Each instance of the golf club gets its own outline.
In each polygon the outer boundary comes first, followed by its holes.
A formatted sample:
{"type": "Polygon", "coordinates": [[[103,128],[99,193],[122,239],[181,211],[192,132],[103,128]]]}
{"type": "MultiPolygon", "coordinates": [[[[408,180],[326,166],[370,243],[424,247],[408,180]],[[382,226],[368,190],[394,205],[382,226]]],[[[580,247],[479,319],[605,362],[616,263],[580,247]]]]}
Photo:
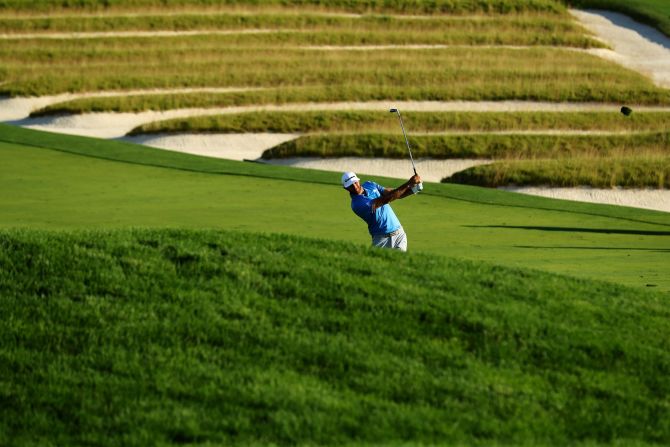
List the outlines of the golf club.
{"type": "MultiPolygon", "coordinates": [[[[392,113],[397,113],[401,126],[402,131],[405,139],[413,169],[415,175],[417,175],[415,164],[413,159],[410,146],[404,127],[400,111],[396,108],[391,108],[390,111],[392,113]]],[[[422,183],[420,183],[412,187],[413,194],[416,194],[424,189],[422,183]]]]}
{"type": "Polygon", "coordinates": [[[622,106],[620,110],[623,115],[628,116],[632,113],[632,109],[626,106],[622,106]]]}

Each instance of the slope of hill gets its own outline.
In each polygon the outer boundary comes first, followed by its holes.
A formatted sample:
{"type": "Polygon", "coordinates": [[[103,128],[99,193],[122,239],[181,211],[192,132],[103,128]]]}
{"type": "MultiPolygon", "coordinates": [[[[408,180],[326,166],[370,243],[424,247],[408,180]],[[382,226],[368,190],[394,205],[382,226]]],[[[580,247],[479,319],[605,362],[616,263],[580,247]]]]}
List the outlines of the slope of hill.
{"type": "MultiPolygon", "coordinates": [[[[339,174],[209,158],[153,149],[127,143],[45,133],[0,125],[0,223],[0,227],[58,229],[125,228],[129,226],[232,229],[280,233],[348,241],[366,245],[370,243],[365,226],[350,210],[348,197],[339,184],[339,174]]],[[[667,258],[670,229],[670,214],[630,208],[552,200],[469,186],[428,183],[421,195],[394,203],[394,207],[409,236],[410,250],[494,262],[501,265],[536,268],[578,276],[670,291],[667,258]]],[[[397,179],[370,177],[391,188],[399,183],[397,179]]]]}
{"type": "Polygon", "coordinates": [[[665,444],[670,443],[669,364],[666,336],[670,330],[670,307],[662,296],[604,283],[441,258],[374,250],[350,244],[233,232],[170,230],[129,230],[65,233],[5,230],[0,232],[0,380],[0,444],[42,444],[75,445],[217,444],[230,445],[268,444],[297,445],[434,443],[476,445],[665,444]]]}

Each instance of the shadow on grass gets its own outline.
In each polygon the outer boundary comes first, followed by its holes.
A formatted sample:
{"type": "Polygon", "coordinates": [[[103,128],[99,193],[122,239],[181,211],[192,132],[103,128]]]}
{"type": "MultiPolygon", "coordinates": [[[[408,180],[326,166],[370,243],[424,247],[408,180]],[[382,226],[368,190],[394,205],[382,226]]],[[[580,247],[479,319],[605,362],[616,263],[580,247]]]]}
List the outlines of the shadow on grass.
{"type": "Polygon", "coordinates": [[[537,249],[562,249],[585,250],[609,250],[632,251],[644,251],[662,253],[670,253],[670,249],[648,248],[619,247],[609,247],[587,246],[541,246],[519,245],[515,245],[514,248],[537,249]]]}
{"type": "Polygon", "coordinates": [[[670,236],[670,231],[659,231],[639,230],[617,229],[582,228],[574,227],[533,226],[523,226],[501,225],[465,225],[465,227],[476,228],[491,228],[514,229],[531,230],[555,232],[566,232],[589,233],[612,234],[636,235],[649,236],[670,236]]]}

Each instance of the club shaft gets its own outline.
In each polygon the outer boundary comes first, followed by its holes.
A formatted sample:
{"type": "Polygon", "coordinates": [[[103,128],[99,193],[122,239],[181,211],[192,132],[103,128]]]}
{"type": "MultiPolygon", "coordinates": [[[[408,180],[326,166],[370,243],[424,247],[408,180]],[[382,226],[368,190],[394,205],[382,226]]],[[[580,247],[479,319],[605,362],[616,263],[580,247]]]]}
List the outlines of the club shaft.
{"type": "Polygon", "coordinates": [[[400,122],[402,131],[405,139],[409,154],[412,165],[413,166],[414,174],[417,175],[415,164],[412,155],[410,146],[404,127],[403,121],[399,110],[395,110],[398,115],[400,122]]]}

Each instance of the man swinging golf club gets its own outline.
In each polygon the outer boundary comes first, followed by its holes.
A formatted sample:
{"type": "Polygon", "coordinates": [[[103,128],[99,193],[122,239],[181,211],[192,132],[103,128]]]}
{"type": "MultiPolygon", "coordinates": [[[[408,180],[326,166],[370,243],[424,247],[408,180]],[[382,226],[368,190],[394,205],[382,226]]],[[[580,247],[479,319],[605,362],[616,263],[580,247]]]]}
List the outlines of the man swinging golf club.
{"type": "Polygon", "coordinates": [[[423,190],[420,176],[417,174],[410,147],[399,110],[394,108],[389,111],[398,115],[409,153],[413,168],[414,174],[407,182],[395,189],[388,189],[372,181],[367,181],[361,185],[360,180],[354,172],[344,172],[341,179],[343,187],[349,191],[351,198],[351,205],[353,212],[367,223],[369,232],[372,237],[372,245],[377,247],[397,249],[407,251],[407,240],[406,235],[397,217],[389,204],[395,200],[404,198],[423,190]]]}
{"type": "Polygon", "coordinates": [[[395,200],[404,198],[414,193],[413,188],[422,183],[420,177],[415,174],[407,182],[395,189],[388,189],[372,181],[366,181],[361,186],[360,179],[352,172],[345,172],[342,176],[342,186],[349,191],[351,198],[351,207],[355,214],[367,223],[369,232],[372,237],[372,245],[377,247],[397,249],[407,251],[407,240],[404,230],[389,203],[395,200]]]}

